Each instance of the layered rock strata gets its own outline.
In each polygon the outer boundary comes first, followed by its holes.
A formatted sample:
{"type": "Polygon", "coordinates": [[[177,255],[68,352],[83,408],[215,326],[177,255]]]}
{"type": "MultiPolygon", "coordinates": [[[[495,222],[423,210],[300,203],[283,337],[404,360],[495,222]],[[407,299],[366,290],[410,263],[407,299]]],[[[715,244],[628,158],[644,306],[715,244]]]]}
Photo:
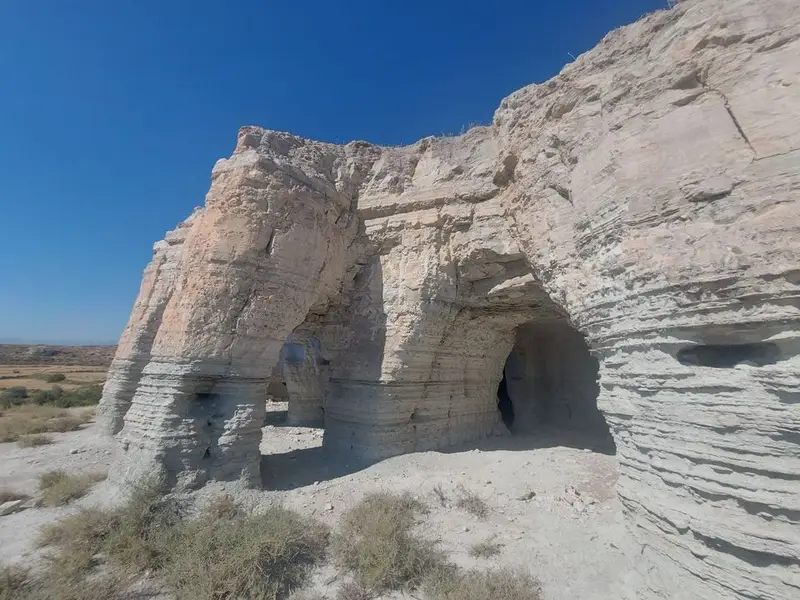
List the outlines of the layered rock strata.
{"type": "MultiPolygon", "coordinates": [[[[296,385],[299,396],[322,395],[326,447],[368,459],[461,443],[503,430],[496,395],[508,356],[526,330],[553,331],[568,327],[585,337],[599,371],[599,405],[614,436],[620,464],[619,490],[629,528],[641,551],[640,567],[631,598],[791,599],[800,596],[800,209],[800,6],[792,0],[699,0],[684,2],[611,33],[552,80],[518,91],[503,101],[491,124],[455,138],[428,138],[403,149],[357,143],[337,147],[257,128],[242,129],[233,156],[216,164],[205,207],[157,246],[103,395],[102,418],[121,443],[117,480],[162,472],[177,487],[194,487],[211,478],[257,484],[258,448],[266,387],[291,332],[317,339],[326,351],[325,377],[296,385]]],[[[528,354],[549,341],[537,335],[528,354]]]]}

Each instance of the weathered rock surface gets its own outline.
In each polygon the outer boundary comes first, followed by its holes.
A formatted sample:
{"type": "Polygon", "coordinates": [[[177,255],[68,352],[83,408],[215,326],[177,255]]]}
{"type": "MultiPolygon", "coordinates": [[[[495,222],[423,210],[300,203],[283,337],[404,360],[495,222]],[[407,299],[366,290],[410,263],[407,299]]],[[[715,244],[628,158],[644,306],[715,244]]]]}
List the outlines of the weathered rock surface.
{"type": "MultiPolygon", "coordinates": [[[[800,596],[800,88],[800,6],[795,0],[695,0],[617,30],[547,83],[522,89],[503,101],[492,123],[455,138],[428,138],[405,148],[384,148],[358,142],[339,147],[252,127],[241,130],[234,156],[216,164],[205,206],[157,246],[103,395],[103,417],[123,448],[114,477],[121,480],[164,472],[174,486],[193,487],[213,478],[256,484],[266,388],[289,334],[318,341],[326,356],[323,370],[294,373],[295,391],[317,411],[321,392],[326,446],[369,459],[472,440],[504,429],[495,403],[508,354],[524,355],[523,364],[540,364],[536,349],[548,336],[514,347],[520,332],[570,327],[584,335],[593,356],[576,368],[584,382],[591,367],[599,372],[599,405],[614,436],[621,472],[618,490],[633,538],[641,545],[641,567],[630,597],[791,599],[800,596]]],[[[552,409],[574,411],[569,368],[547,367],[545,381],[523,375],[508,387],[555,397],[552,409]]],[[[583,355],[564,346],[549,361],[583,355]]]]}

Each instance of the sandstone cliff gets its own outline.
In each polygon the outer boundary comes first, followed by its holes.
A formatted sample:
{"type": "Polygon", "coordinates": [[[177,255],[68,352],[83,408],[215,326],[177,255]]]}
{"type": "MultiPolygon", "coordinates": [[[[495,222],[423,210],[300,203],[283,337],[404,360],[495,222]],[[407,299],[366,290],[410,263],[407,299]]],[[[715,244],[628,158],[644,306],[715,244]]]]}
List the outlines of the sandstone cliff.
{"type": "MultiPolygon", "coordinates": [[[[545,365],[552,410],[587,413],[595,407],[563,405],[599,380],[599,405],[613,434],[621,470],[619,490],[632,536],[641,546],[641,577],[630,597],[790,599],[800,596],[800,202],[800,6],[793,0],[696,0],[656,13],[611,34],[548,82],[520,90],[502,102],[491,124],[455,138],[429,138],[401,149],[356,142],[339,147],[253,127],[241,129],[233,157],[217,162],[205,206],[157,245],[105,389],[102,417],[121,445],[118,480],[163,471],[176,486],[191,487],[216,478],[256,484],[265,387],[292,332],[300,357],[290,381],[306,415],[324,414],[326,447],[368,459],[463,442],[503,430],[496,394],[510,353],[520,365],[545,365]],[[308,357],[310,339],[324,349],[324,365],[308,357]],[[564,365],[581,362],[579,379],[564,365]],[[562,340],[558,350],[548,350],[546,340],[562,340]]],[[[507,384],[540,391],[543,382],[523,375],[507,384]]]]}

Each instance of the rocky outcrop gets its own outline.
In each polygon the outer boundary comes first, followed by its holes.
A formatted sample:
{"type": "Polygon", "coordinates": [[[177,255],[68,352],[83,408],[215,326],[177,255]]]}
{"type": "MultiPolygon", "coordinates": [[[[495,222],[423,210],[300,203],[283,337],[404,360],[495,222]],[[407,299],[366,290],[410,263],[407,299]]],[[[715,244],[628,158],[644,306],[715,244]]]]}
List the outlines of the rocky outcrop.
{"type": "MultiPolygon", "coordinates": [[[[211,478],[257,484],[259,440],[267,385],[290,333],[319,341],[327,364],[296,362],[295,393],[317,411],[321,392],[327,448],[367,459],[450,445],[504,430],[496,394],[510,353],[524,365],[547,364],[534,376],[507,380],[510,396],[528,388],[562,418],[570,395],[593,389],[615,441],[621,469],[618,491],[642,556],[631,598],[750,598],[785,600],[800,595],[800,241],[800,7],[793,0],[691,0],[613,32],[551,81],[522,89],[503,101],[492,123],[455,138],[428,138],[405,148],[383,148],[360,142],[337,147],[257,128],[242,129],[233,156],[216,164],[205,207],[157,247],[104,392],[102,415],[122,447],[115,479],[131,479],[161,471],[176,487],[194,487],[211,478]],[[579,361],[580,384],[564,387],[572,371],[556,361],[579,361]],[[564,342],[581,333],[593,355],[564,342]],[[598,372],[599,389],[591,384],[591,368],[598,372]],[[554,341],[543,363],[540,348],[554,341]]],[[[542,412],[519,405],[528,425],[542,412]]]]}

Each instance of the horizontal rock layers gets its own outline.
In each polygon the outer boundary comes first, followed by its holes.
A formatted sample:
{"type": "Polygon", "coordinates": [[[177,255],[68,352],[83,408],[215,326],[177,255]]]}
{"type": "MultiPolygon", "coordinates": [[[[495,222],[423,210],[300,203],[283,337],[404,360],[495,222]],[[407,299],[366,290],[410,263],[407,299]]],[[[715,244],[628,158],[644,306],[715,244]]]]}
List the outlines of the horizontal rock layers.
{"type": "Polygon", "coordinates": [[[545,84],[524,88],[503,101],[491,123],[455,138],[427,138],[407,148],[385,148],[358,142],[339,147],[253,127],[241,130],[234,156],[216,164],[205,206],[157,245],[105,387],[101,416],[122,447],[114,479],[127,480],[162,472],[177,487],[194,487],[212,478],[256,484],[266,388],[290,333],[308,353],[285,381],[301,399],[297,420],[324,418],[326,447],[367,459],[467,442],[503,429],[496,394],[509,353],[535,357],[548,335],[514,346],[523,331],[556,332],[565,327],[584,335],[599,374],[599,404],[614,437],[621,470],[618,488],[630,530],[642,553],[631,598],[750,598],[786,600],[800,596],[800,202],[800,5],[791,0],[699,0],[683,2],[611,34],[545,84]]]}

